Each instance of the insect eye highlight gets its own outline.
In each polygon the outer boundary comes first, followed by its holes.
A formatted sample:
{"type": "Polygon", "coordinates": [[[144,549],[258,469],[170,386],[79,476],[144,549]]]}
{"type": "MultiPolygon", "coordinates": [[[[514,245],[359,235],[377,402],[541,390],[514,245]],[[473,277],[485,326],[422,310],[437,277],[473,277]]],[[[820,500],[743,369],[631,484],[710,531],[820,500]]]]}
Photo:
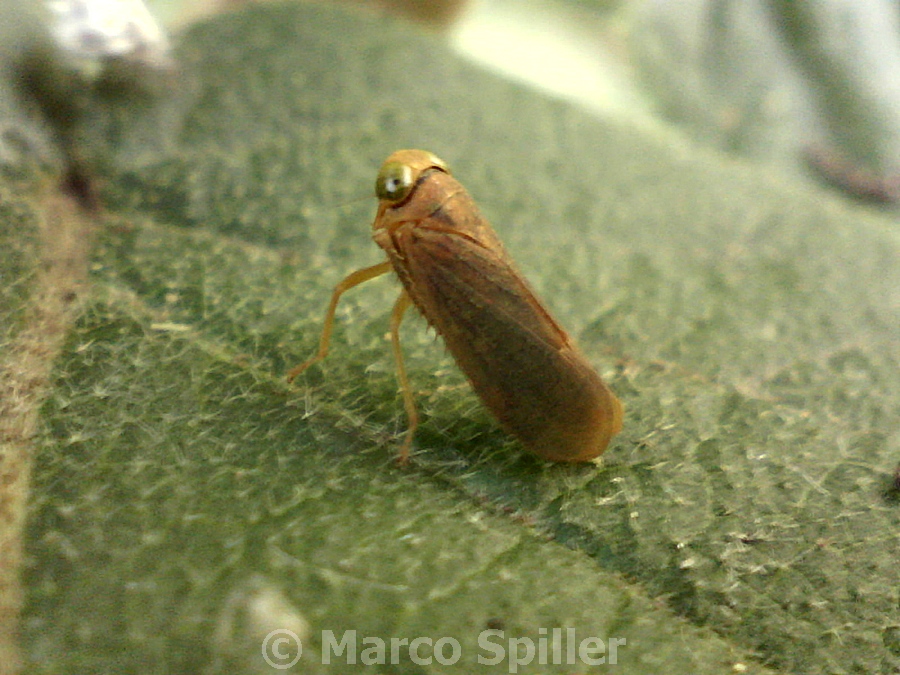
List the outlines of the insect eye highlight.
{"type": "Polygon", "coordinates": [[[382,166],[376,180],[376,196],[381,199],[396,203],[401,201],[409,195],[414,185],[413,167],[399,162],[389,162],[382,166]]]}

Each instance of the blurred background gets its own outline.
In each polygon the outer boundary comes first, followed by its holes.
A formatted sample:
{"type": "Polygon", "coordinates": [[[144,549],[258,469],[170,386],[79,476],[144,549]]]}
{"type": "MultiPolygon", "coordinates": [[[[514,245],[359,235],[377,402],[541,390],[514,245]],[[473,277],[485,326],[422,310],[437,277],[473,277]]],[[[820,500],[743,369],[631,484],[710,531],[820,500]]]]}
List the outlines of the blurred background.
{"type": "MultiPolygon", "coordinates": [[[[818,0],[800,3],[779,0],[557,0],[330,0],[362,11],[392,14],[423,25],[468,59],[602,115],[616,115],[673,137],[692,141],[828,183],[848,195],[870,202],[895,204],[900,196],[900,4],[894,0],[818,0]]],[[[0,163],[15,163],[22,152],[43,155],[54,152],[51,136],[78,116],[71,103],[112,71],[117,90],[128,81],[139,91],[167,89],[166,78],[159,75],[172,67],[170,46],[180,33],[214,14],[238,11],[255,0],[154,0],[144,5],[138,0],[48,0],[44,3],[0,0],[0,39],[7,81],[0,86],[0,114],[5,129],[0,139],[0,163]],[[20,91],[22,59],[40,64],[25,97],[20,91]],[[36,98],[44,114],[20,110],[36,98]]]]}

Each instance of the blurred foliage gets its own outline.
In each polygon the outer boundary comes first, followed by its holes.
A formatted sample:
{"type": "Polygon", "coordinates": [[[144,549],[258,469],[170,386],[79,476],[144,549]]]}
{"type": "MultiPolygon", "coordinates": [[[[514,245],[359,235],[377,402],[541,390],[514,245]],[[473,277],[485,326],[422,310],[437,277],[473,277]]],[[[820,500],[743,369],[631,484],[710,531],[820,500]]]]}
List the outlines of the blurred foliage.
{"type": "MultiPolygon", "coordinates": [[[[826,153],[877,180],[897,179],[900,170],[900,13],[894,0],[864,0],[852,3],[824,0],[799,3],[779,0],[651,0],[633,4],[630,48],[635,60],[636,72],[658,104],[661,113],[687,130],[691,136],[737,154],[792,167],[803,166],[809,153],[826,153]]],[[[900,199],[900,185],[892,198],[900,199]]]]}

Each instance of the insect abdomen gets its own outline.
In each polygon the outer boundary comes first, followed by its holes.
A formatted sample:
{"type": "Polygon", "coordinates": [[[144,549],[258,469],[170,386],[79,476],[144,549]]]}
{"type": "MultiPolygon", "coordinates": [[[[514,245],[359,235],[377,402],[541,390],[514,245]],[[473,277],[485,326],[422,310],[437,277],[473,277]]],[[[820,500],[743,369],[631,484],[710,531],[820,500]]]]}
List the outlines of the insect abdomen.
{"type": "Polygon", "coordinates": [[[622,428],[622,406],[614,395],[532,293],[515,269],[502,257],[470,240],[446,231],[434,232],[420,225],[398,233],[395,239],[401,250],[405,272],[400,276],[414,303],[439,334],[480,397],[504,427],[536,455],[555,461],[586,461],[603,453],[612,437],[622,428]]]}

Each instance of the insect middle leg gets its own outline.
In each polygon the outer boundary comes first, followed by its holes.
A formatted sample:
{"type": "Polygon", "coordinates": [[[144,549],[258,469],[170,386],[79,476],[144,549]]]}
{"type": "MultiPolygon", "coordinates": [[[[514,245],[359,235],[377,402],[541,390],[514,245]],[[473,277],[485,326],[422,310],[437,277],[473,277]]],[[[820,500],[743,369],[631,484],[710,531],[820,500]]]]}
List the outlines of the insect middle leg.
{"type": "Polygon", "coordinates": [[[402,393],[408,421],[408,429],[399,454],[398,461],[402,464],[407,463],[413,439],[418,423],[418,414],[409,384],[401,348],[399,330],[404,314],[413,302],[405,290],[401,290],[391,314],[390,331],[393,351],[397,367],[397,374],[402,393]]]}
{"type": "Polygon", "coordinates": [[[328,354],[336,309],[341,295],[346,291],[365,282],[390,271],[392,267],[388,260],[378,264],[355,271],[342,280],[334,289],[332,296],[325,318],[323,330],[320,339],[318,350],[315,355],[300,365],[289,371],[287,375],[287,381],[291,382],[304,371],[312,365],[324,359],[328,354]]]}

